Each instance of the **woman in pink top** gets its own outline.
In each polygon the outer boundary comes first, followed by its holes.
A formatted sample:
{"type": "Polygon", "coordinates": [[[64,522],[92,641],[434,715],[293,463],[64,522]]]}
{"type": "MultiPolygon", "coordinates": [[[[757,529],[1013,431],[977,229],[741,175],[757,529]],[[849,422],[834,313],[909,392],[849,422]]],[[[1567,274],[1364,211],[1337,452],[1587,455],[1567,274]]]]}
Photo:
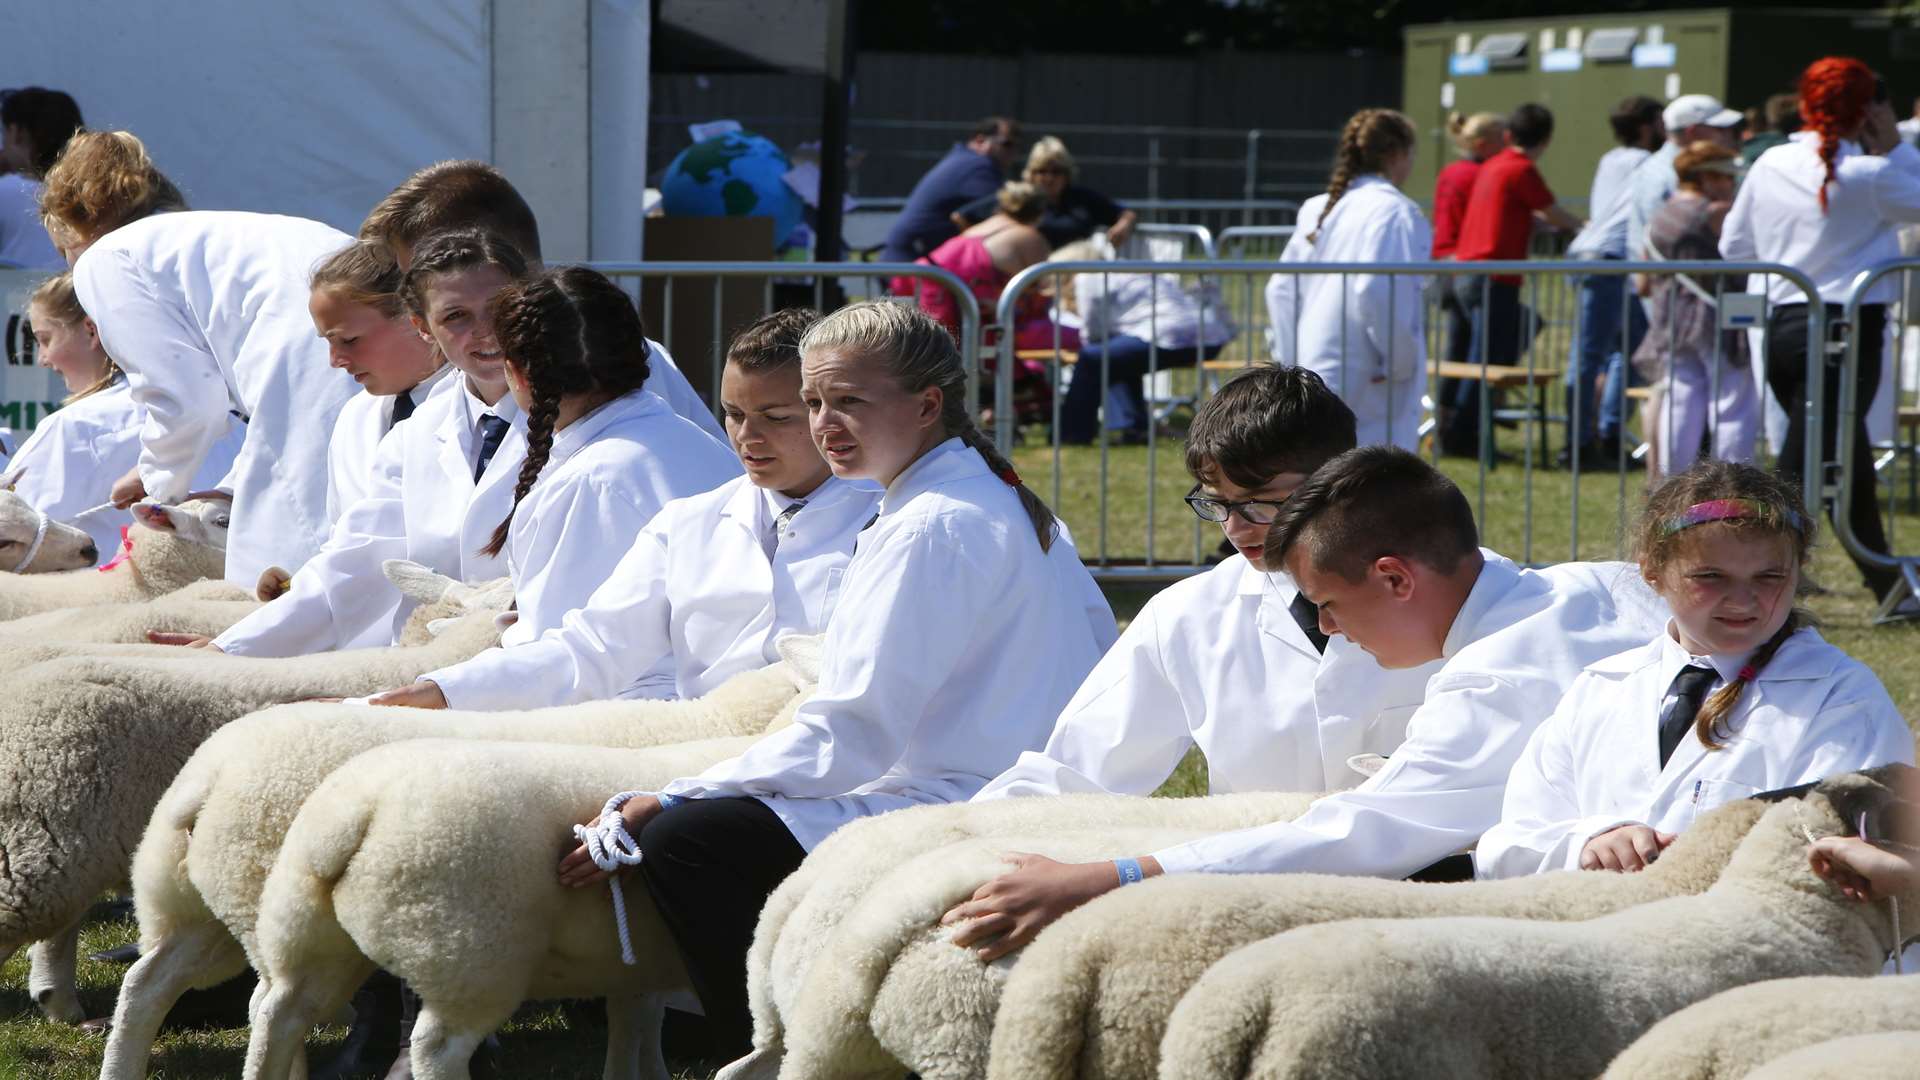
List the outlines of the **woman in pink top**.
{"type": "MultiPolygon", "coordinates": [[[[998,192],[998,212],[941,244],[918,262],[948,270],[965,282],[978,301],[983,324],[992,322],[1003,289],[1017,272],[1047,259],[1051,249],[1037,225],[1047,205],[1044,193],[1032,183],[1009,182],[998,192]]],[[[1015,410],[1021,422],[1044,423],[1051,417],[1052,387],[1047,364],[1041,361],[1015,361],[1015,410]]],[[[960,308],[946,288],[929,279],[918,280],[918,306],[958,336],[960,329],[960,308]]],[[[1045,324],[1044,345],[1036,341],[1036,347],[1052,347],[1052,329],[1046,315],[1047,299],[1038,290],[1028,293],[1010,328],[1016,335],[1026,324],[1045,324]]],[[[983,344],[993,344],[993,328],[983,326],[983,344]]]]}

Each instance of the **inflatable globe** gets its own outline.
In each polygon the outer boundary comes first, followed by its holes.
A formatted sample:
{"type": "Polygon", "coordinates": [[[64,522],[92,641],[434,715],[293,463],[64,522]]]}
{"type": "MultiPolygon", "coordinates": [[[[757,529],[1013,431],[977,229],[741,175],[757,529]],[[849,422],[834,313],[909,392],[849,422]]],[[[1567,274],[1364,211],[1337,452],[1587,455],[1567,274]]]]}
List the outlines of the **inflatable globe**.
{"type": "Polygon", "coordinates": [[[782,181],[791,164],[777,145],[765,138],[745,131],[720,135],[692,145],[669,162],[660,186],[663,211],[670,216],[720,217],[727,216],[761,216],[774,218],[775,247],[783,243],[802,220],[802,200],[782,181]]]}

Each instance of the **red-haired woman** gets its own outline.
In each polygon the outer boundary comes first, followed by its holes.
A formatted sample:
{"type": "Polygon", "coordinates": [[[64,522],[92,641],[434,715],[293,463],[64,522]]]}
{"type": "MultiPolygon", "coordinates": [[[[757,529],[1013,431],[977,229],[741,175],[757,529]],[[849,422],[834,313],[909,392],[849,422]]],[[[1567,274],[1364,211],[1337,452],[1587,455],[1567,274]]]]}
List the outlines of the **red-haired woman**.
{"type": "MultiPolygon", "coordinates": [[[[1830,326],[1857,272],[1900,255],[1894,226],[1920,220],[1920,151],[1900,138],[1884,84],[1863,62],[1831,56],[1811,64],[1800,80],[1800,110],[1807,127],[1756,160],[1723,226],[1720,250],[1728,260],[1778,262],[1801,269],[1824,299],[1830,326]]],[[[1788,414],[1790,426],[1777,463],[1781,472],[1798,476],[1804,467],[1807,378],[1807,299],[1799,286],[1775,276],[1767,286],[1770,302],[1767,384],[1788,414]]],[[[1888,550],[1875,495],[1875,483],[1864,420],[1880,382],[1887,304],[1896,284],[1888,278],[1867,297],[1855,329],[1859,342],[1854,484],[1848,495],[1848,514],[1855,537],[1872,550],[1888,550]]],[[[1830,363],[1825,369],[1822,428],[1824,462],[1836,461],[1839,370],[1830,363]]],[[[1862,565],[1863,577],[1876,595],[1885,596],[1899,581],[1893,573],[1862,565]]]]}

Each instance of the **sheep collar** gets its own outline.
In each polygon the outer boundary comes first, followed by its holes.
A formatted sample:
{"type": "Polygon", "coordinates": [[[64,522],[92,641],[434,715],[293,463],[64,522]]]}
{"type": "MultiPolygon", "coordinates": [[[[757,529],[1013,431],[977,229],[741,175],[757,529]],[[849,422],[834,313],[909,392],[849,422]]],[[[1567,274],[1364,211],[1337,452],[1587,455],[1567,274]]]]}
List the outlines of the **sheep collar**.
{"type": "Polygon", "coordinates": [[[51,521],[47,514],[28,504],[36,516],[36,529],[35,534],[24,555],[16,566],[11,570],[15,573],[23,573],[36,557],[42,548],[51,521]]]}

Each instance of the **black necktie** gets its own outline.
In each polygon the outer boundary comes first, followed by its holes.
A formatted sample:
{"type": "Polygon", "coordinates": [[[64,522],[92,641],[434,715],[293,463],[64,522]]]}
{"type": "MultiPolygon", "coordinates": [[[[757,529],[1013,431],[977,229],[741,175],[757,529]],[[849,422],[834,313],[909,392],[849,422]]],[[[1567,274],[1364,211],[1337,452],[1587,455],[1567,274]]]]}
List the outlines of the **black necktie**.
{"type": "Polygon", "coordinates": [[[498,449],[510,425],[507,421],[495,415],[488,414],[481,417],[479,422],[480,434],[479,448],[474,471],[474,479],[476,483],[480,480],[498,449]]]}
{"type": "Polygon", "coordinates": [[[1659,750],[1661,767],[1665,766],[1677,747],[1694,725],[1703,704],[1718,677],[1717,673],[1713,668],[1688,665],[1677,674],[1670,686],[1668,696],[1673,699],[1671,707],[1661,721],[1659,750]]]}
{"type": "Polygon", "coordinates": [[[1297,593],[1289,607],[1290,613],[1317,652],[1324,653],[1329,637],[1320,631],[1318,607],[1301,593],[1297,593]]]}
{"type": "Polygon", "coordinates": [[[416,405],[409,390],[395,396],[390,424],[390,428],[400,424],[412,416],[415,411],[416,405]]]}

